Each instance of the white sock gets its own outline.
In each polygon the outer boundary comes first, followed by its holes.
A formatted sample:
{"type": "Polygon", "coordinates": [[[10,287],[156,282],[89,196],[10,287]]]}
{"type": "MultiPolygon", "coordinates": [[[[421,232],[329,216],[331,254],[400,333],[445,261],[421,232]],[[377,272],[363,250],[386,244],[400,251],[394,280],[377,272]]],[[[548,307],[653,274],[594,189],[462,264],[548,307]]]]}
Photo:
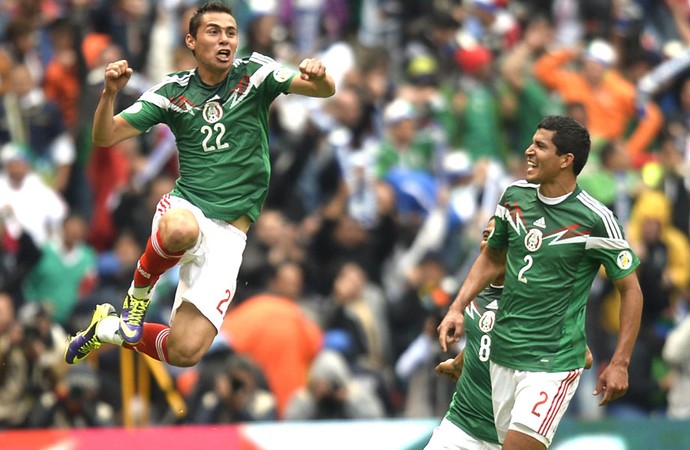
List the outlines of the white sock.
{"type": "Polygon", "coordinates": [[[114,344],[120,346],[122,346],[124,342],[119,333],[119,317],[113,316],[107,316],[100,321],[96,327],[96,337],[102,342],[114,344]]]}
{"type": "Polygon", "coordinates": [[[152,290],[151,286],[139,287],[135,287],[133,281],[128,291],[128,294],[138,299],[150,299],[152,290]]]}

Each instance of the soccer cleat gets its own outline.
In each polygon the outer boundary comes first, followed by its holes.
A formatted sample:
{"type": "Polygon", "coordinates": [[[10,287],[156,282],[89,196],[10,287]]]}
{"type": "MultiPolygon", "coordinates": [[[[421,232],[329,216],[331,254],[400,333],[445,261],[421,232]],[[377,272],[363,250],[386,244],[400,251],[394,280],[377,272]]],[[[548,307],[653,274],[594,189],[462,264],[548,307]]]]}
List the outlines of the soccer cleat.
{"type": "Polygon", "coordinates": [[[65,352],[65,361],[69,364],[76,364],[85,358],[94,350],[98,349],[102,345],[96,334],[96,329],[101,320],[108,316],[117,316],[115,309],[112,305],[105,303],[97,306],[92,316],[89,326],[84,330],[79,332],[74,336],[68,338],[68,343],[65,352]]]}
{"type": "Polygon", "coordinates": [[[133,345],[137,343],[141,340],[143,329],[144,316],[150,303],[150,298],[139,299],[129,294],[124,299],[122,313],[120,317],[119,332],[123,340],[128,344],[133,345]]]}

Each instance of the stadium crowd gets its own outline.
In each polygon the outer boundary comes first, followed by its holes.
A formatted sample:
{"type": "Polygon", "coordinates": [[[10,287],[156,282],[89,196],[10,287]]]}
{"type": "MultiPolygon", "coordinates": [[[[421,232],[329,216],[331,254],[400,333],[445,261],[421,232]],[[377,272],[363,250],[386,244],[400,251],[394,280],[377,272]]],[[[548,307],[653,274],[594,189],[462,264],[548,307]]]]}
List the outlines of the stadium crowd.
{"type": "MultiPolygon", "coordinates": [[[[265,209],[249,233],[235,297],[210,353],[195,368],[167,368],[188,409],[183,417],[171,413],[164,394],[154,387],[152,423],[223,423],[265,420],[301,420],[398,417],[439,417],[446,411],[455,384],[434,374],[434,365],[452,355],[441,354],[435,330],[477,251],[482,230],[505,186],[522,176],[525,151],[542,116],[567,113],[589,128],[594,146],[580,184],[617,214],[641,262],[638,273],[645,300],[642,327],[630,367],[630,388],[623,398],[601,409],[590,395],[596,375],[606,364],[615,343],[619,301],[605,277],[596,280],[588,308],[588,338],[595,366],[586,372],[569,414],[576,417],[644,417],[654,415],[690,419],[690,172],[690,4],[676,0],[467,0],[427,1],[365,0],[227,0],[239,24],[241,57],[256,51],[291,66],[306,55],[318,55],[337,83],[336,95],[326,100],[281,96],[271,113],[272,184],[265,209]]],[[[118,101],[123,109],[165,74],[195,64],[183,40],[198,0],[3,0],[0,7],[0,428],[108,426],[123,423],[119,350],[106,346],[79,366],[68,366],[63,359],[66,336],[84,328],[96,303],[121,301],[148,236],[156,202],[173,187],[177,174],[175,141],[165,126],[108,149],[91,145],[91,120],[101,91],[105,63],[125,57],[135,74],[118,101]]],[[[177,280],[172,270],[158,284],[147,320],[167,322],[177,280]]]]}

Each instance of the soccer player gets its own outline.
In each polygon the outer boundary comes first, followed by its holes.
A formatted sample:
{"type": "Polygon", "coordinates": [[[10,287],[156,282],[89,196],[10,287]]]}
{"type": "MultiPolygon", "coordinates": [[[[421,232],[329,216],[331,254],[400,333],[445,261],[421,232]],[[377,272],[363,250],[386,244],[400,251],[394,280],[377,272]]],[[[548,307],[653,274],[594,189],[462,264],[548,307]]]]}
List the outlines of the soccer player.
{"type": "MultiPolygon", "coordinates": [[[[494,423],[491,393],[491,384],[489,372],[489,360],[491,349],[491,331],[495,323],[495,317],[503,287],[503,273],[501,272],[469,305],[464,312],[466,345],[463,350],[454,358],[441,363],[436,368],[437,373],[447,375],[457,382],[455,391],[448,411],[439,426],[435,428],[425,450],[443,449],[450,450],[501,450],[494,423]]],[[[495,227],[493,217],[484,229],[480,249],[484,248],[488,237],[495,227]]]]}
{"type": "Polygon", "coordinates": [[[172,192],[161,197],[152,224],[152,233],[136,269],[119,318],[111,304],[98,305],[87,328],[71,337],[65,356],[67,363],[76,364],[104,342],[123,346],[176,366],[194,366],[207,351],[217,333],[234,294],[248,229],[257,218],[266,198],[270,175],[268,144],[268,114],[271,103],[280,94],[294,93],[314,97],[329,97],[335,93],[335,83],[318,59],[304,59],[296,72],[257,52],[245,59],[234,59],[239,44],[237,24],[230,9],[221,2],[210,2],[200,6],[191,18],[185,41],[198,63],[196,68],[171,74],[147,91],[130,107],[114,116],[115,97],[132,76],[132,70],[125,59],[111,63],[105,69],[105,86],[94,115],[93,142],[99,146],[110,146],[145,132],[157,123],[165,123],[175,135],[179,154],[179,177],[172,192]],[[164,271],[181,263],[180,278],[169,326],[144,321],[153,286],[164,271]]]}
{"type": "Polygon", "coordinates": [[[490,364],[494,418],[499,442],[505,450],[541,450],[548,447],[576,389],[585,363],[585,309],[591,285],[601,265],[621,295],[620,329],[617,345],[610,362],[600,375],[594,395],[602,394],[601,406],[622,396],[628,388],[628,365],[639,328],[643,297],[634,271],[640,262],[626,241],[620,224],[610,211],[577,185],[577,177],[586,163],[590,148],[590,137],[586,129],[570,117],[549,115],[538,125],[531,144],[525,151],[527,163],[526,180],[518,181],[507,188],[497,206],[495,228],[476,260],[438,329],[440,345],[445,352],[449,344],[458,340],[464,329],[464,311],[481,290],[485,288],[505,266],[505,283],[493,331],[490,364]]]}

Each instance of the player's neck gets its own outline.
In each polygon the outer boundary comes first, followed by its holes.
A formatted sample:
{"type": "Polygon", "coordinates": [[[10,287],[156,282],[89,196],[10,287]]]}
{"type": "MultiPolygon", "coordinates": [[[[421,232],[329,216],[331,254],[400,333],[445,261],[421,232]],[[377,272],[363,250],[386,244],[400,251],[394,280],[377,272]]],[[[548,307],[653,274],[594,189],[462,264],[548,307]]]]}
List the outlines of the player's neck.
{"type": "Polygon", "coordinates": [[[539,192],[542,196],[550,198],[558,198],[569,194],[575,190],[576,186],[576,180],[574,177],[565,179],[557,178],[549,182],[541,183],[539,187],[539,192]]]}
{"type": "Polygon", "coordinates": [[[228,72],[218,72],[210,71],[201,66],[197,66],[197,73],[199,78],[205,85],[210,86],[214,86],[222,82],[227,78],[228,72]]]}

